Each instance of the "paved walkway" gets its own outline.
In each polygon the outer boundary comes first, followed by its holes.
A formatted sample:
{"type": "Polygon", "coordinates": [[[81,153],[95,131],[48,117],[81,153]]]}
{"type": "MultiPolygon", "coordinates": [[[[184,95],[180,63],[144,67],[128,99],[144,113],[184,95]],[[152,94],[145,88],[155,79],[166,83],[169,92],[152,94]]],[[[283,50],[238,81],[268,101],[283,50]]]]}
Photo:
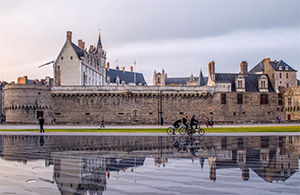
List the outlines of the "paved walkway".
{"type": "MultiPolygon", "coordinates": [[[[169,136],[165,133],[109,133],[98,131],[100,132],[47,132],[47,129],[100,129],[99,126],[91,125],[45,125],[44,127],[46,131],[45,133],[34,132],[26,131],[0,131],[0,135],[43,135],[78,136],[93,136],[97,135],[106,136],[165,136],[169,136]]],[[[282,132],[277,133],[269,132],[260,132],[262,133],[257,132],[237,133],[210,133],[208,128],[206,132],[205,136],[274,136],[272,135],[281,136],[300,136],[300,132],[282,132]]],[[[271,123],[269,124],[240,124],[220,125],[216,125],[213,127],[251,127],[274,126],[299,126],[300,131],[300,124],[290,123],[292,124],[283,123],[279,124],[271,123]]],[[[105,129],[115,128],[118,129],[141,128],[141,129],[146,128],[166,128],[169,126],[151,125],[136,125],[116,126],[112,126],[108,125],[105,129]]],[[[39,125],[10,125],[4,124],[6,125],[0,125],[0,129],[39,129],[39,125]]]]}
{"type": "MultiPolygon", "coordinates": [[[[214,125],[215,129],[217,127],[253,127],[274,126],[299,126],[299,130],[300,128],[300,124],[296,123],[279,123],[281,124],[273,123],[269,123],[267,124],[230,124],[214,125]]],[[[100,128],[99,125],[44,125],[45,130],[46,129],[95,129],[100,128]]],[[[113,125],[108,125],[104,128],[109,129],[113,128],[120,129],[139,128],[143,129],[148,128],[166,128],[172,125],[166,125],[162,126],[158,125],[113,125]]],[[[2,124],[1,126],[0,124],[0,129],[39,129],[39,125],[38,124],[34,125],[25,125],[21,124],[15,125],[6,124],[2,124]]],[[[203,125],[200,127],[204,127],[203,125]]]]}

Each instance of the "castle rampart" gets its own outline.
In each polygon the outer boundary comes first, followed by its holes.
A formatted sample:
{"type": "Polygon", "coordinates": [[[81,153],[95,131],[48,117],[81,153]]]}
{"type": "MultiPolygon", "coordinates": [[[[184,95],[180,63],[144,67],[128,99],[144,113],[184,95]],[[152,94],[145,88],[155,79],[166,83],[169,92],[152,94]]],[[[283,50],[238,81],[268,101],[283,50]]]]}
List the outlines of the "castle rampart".
{"type": "Polygon", "coordinates": [[[43,114],[47,123],[49,123],[51,119],[52,110],[53,106],[52,101],[50,94],[50,87],[44,86],[24,84],[17,84],[13,85],[6,85],[4,91],[6,97],[4,103],[6,111],[6,122],[11,123],[37,123],[38,114],[43,114]]]}
{"type": "Polygon", "coordinates": [[[7,113],[7,122],[14,123],[37,123],[38,112],[43,113],[47,124],[55,118],[57,123],[64,124],[99,124],[103,118],[106,124],[163,124],[172,124],[175,120],[184,116],[190,116],[194,114],[200,117],[202,125],[206,117],[213,117],[215,122],[230,123],[259,122],[273,122],[278,115],[278,97],[276,93],[245,92],[244,93],[230,92],[221,92],[215,91],[216,88],[207,86],[201,87],[136,86],[57,86],[53,87],[26,85],[8,85],[5,89],[6,100],[5,105],[7,113]],[[242,102],[237,103],[238,93],[242,98],[242,102]],[[261,101],[262,94],[266,99],[265,103],[261,101]],[[223,99],[225,95],[225,103],[223,99]]]}

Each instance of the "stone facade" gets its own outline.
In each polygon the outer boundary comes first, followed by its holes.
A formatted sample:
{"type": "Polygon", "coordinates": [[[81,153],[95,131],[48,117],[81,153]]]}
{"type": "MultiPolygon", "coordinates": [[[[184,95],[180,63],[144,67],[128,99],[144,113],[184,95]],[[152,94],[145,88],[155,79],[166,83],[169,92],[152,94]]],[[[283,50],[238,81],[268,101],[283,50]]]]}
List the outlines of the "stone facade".
{"type": "Polygon", "coordinates": [[[300,120],[300,86],[298,86],[294,87],[286,88],[284,94],[285,101],[285,106],[286,114],[285,119],[290,121],[291,120],[300,120]]]}
{"type": "Polygon", "coordinates": [[[44,116],[46,123],[50,123],[52,119],[52,115],[53,103],[50,93],[51,91],[49,86],[44,86],[24,84],[20,85],[16,84],[13,85],[9,84],[5,86],[5,93],[4,91],[5,97],[4,103],[6,112],[6,121],[9,123],[37,123],[37,119],[38,115],[44,116]]]}
{"type": "Polygon", "coordinates": [[[226,92],[227,93],[218,92],[212,87],[166,87],[144,86],[108,86],[104,87],[96,86],[83,87],[63,86],[50,88],[46,86],[14,85],[6,85],[5,90],[6,99],[5,104],[7,122],[12,123],[36,123],[38,112],[43,114],[47,123],[56,118],[57,123],[64,124],[68,123],[89,124],[99,124],[103,117],[107,124],[161,124],[162,120],[166,124],[171,124],[177,119],[186,115],[190,116],[194,114],[201,117],[202,123],[207,116],[213,117],[215,122],[226,123],[265,122],[273,122],[278,115],[284,115],[284,111],[278,104],[278,95],[275,93],[262,93],[258,92],[248,93],[226,92]],[[237,103],[238,95],[242,98],[242,102],[237,103]],[[262,103],[262,95],[266,100],[262,103]]]}

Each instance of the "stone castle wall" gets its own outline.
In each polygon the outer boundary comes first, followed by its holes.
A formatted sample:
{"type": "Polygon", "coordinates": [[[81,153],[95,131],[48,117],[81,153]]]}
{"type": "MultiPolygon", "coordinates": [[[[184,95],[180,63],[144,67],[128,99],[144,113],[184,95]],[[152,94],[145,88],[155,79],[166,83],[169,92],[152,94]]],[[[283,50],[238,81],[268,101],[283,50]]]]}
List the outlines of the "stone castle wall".
{"type": "Polygon", "coordinates": [[[37,123],[37,111],[43,111],[46,123],[49,123],[51,119],[52,111],[51,111],[53,106],[51,97],[50,92],[50,88],[45,86],[29,85],[24,84],[20,85],[14,84],[16,85],[5,85],[5,98],[4,102],[6,113],[6,122],[10,123],[37,123]]]}
{"type": "Polygon", "coordinates": [[[258,122],[274,122],[277,116],[283,113],[278,108],[278,95],[275,93],[266,93],[268,96],[268,104],[261,104],[260,99],[261,92],[243,93],[243,104],[237,104],[237,92],[229,92],[225,93],[215,92],[213,87],[162,87],[150,86],[146,87],[140,86],[113,86],[97,87],[93,86],[87,87],[51,87],[53,88],[23,85],[11,85],[6,88],[5,92],[7,96],[5,104],[7,113],[7,122],[16,123],[37,123],[36,112],[40,110],[44,112],[46,123],[48,123],[55,118],[57,123],[66,124],[78,123],[79,124],[99,124],[103,118],[106,124],[161,124],[161,118],[163,118],[164,124],[172,124],[176,119],[181,118],[186,115],[190,117],[194,114],[201,117],[202,126],[206,117],[213,117],[214,122],[231,123],[258,122]],[[226,94],[226,104],[221,104],[221,94],[226,94]]]}

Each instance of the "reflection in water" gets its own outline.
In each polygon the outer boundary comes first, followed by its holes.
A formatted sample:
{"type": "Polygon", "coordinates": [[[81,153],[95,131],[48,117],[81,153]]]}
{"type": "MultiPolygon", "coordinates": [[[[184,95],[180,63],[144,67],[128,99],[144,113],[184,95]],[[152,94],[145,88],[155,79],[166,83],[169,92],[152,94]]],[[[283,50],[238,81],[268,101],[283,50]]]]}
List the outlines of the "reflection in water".
{"type": "Polygon", "coordinates": [[[45,166],[54,166],[53,177],[54,181],[62,194],[102,194],[106,189],[107,182],[112,172],[133,172],[136,168],[144,165],[146,158],[153,158],[155,167],[160,168],[168,168],[168,163],[170,159],[199,159],[199,166],[202,171],[206,159],[208,161],[209,169],[207,178],[216,183],[218,177],[217,170],[235,168],[239,168],[241,171],[240,179],[244,181],[250,181],[250,169],[266,182],[281,181],[285,181],[291,177],[299,169],[298,164],[300,144],[300,140],[299,136],[277,136],[269,137],[265,136],[245,137],[224,137],[220,136],[216,137],[182,136],[98,136],[29,136],[9,135],[11,136],[0,136],[0,148],[2,159],[10,161],[21,161],[25,163],[32,160],[39,159],[45,159],[45,166]]]}

